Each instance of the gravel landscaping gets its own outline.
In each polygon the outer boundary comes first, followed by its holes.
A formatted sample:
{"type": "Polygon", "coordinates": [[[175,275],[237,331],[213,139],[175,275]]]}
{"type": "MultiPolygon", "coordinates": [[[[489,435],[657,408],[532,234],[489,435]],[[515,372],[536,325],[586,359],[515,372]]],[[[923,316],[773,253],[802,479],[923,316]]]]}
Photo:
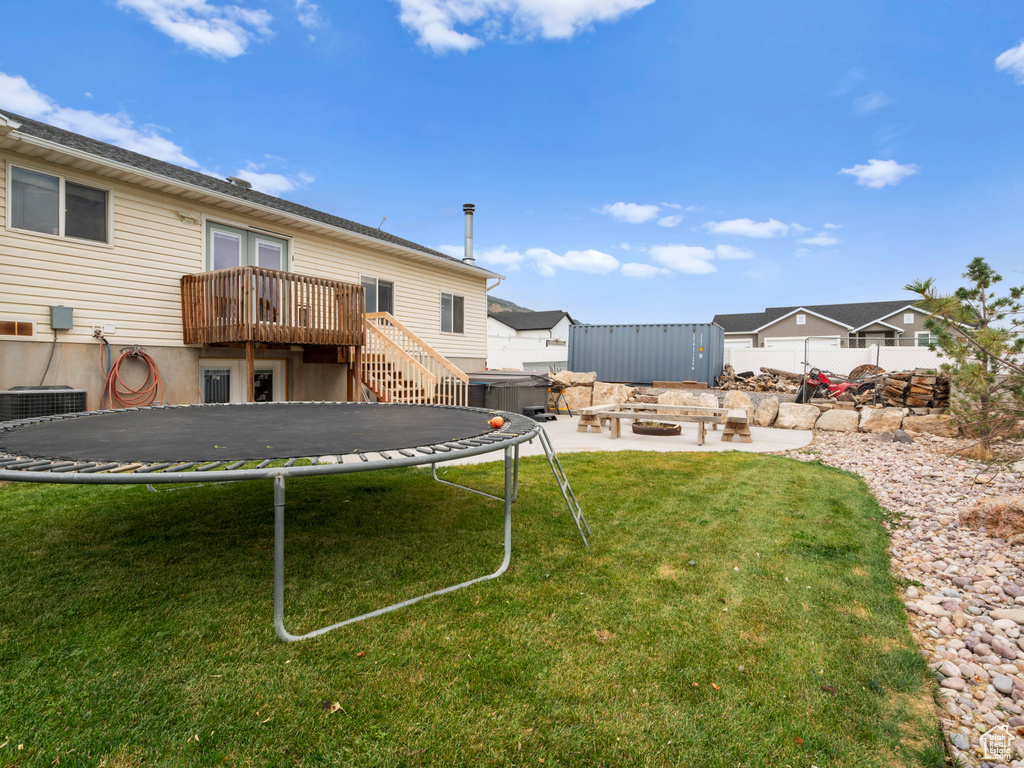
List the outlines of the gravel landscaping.
{"type": "Polygon", "coordinates": [[[893,527],[890,550],[895,574],[902,580],[911,629],[938,682],[939,715],[956,765],[979,766],[1009,765],[1024,768],[1024,725],[1024,571],[1024,548],[961,525],[959,515],[982,498],[1022,493],[1024,479],[1018,472],[994,472],[981,463],[952,455],[967,445],[961,440],[919,434],[912,443],[893,442],[878,435],[855,433],[817,433],[813,445],[793,454],[798,460],[817,461],[862,475],[882,505],[904,519],[893,527]],[[1013,733],[1015,753],[1009,762],[983,760],[980,737],[991,728],[1006,724],[1013,733]]]}

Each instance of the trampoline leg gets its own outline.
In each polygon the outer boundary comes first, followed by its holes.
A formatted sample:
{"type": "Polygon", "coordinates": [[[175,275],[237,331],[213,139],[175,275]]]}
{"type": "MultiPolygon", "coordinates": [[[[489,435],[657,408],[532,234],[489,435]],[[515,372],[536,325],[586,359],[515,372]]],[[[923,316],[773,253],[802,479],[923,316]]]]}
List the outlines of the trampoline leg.
{"type": "Polygon", "coordinates": [[[283,641],[290,642],[316,637],[343,626],[378,616],[413,604],[427,598],[452,592],[480,582],[497,578],[505,572],[510,565],[512,540],[511,513],[514,489],[513,466],[519,463],[513,459],[512,448],[505,448],[505,485],[504,500],[504,556],[501,565],[492,573],[372,611],[360,615],[302,635],[293,635],[284,628],[284,522],[285,488],[284,477],[278,475],[274,480],[275,531],[274,603],[274,619],[276,635],[283,641]]]}

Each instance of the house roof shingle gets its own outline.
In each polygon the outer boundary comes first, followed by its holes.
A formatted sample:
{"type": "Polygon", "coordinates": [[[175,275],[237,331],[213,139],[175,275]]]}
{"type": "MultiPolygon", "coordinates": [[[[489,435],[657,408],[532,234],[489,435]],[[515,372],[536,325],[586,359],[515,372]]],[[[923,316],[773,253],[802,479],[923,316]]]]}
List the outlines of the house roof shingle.
{"type": "Polygon", "coordinates": [[[564,317],[568,317],[570,324],[577,324],[568,313],[560,310],[550,310],[552,311],[528,312],[488,312],[489,316],[501,322],[517,331],[536,330],[547,330],[553,328],[564,317]]]}
{"type": "Polygon", "coordinates": [[[886,317],[914,303],[915,299],[909,298],[903,300],[841,304],[817,305],[804,305],[768,308],[764,312],[756,313],[726,314],[716,315],[712,321],[723,327],[725,333],[752,333],[757,329],[774,322],[797,309],[805,309],[853,328],[858,328],[886,317]]]}
{"type": "MultiPolygon", "coordinates": [[[[254,204],[275,209],[299,217],[423,253],[445,261],[467,266],[462,260],[414,242],[396,236],[390,233],[251,189],[247,189],[224,180],[150,157],[3,110],[0,114],[21,124],[15,132],[41,139],[104,159],[162,176],[168,179],[230,196],[254,204]]],[[[495,276],[498,274],[474,265],[480,272],[495,276]]]]}

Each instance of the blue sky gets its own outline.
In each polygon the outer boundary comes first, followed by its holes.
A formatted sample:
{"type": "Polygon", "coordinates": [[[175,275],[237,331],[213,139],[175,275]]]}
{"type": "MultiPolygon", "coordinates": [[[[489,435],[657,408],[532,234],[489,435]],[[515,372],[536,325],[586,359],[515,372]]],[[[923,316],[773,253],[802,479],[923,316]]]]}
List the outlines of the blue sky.
{"type": "Polygon", "coordinates": [[[907,298],[901,286],[917,278],[936,277],[942,289],[955,289],[968,260],[981,254],[1014,285],[1024,276],[1024,3],[975,0],[721,2],[717,0],[369,0],[358,3],[296,0],[35,0],[5,3],[0,64],[0,107],[218,176],[241,175],[265,191],[367,224],[429,246],[456,253],[462,244],[462,203],[474,202],[477,262],[508,277],[493,293],[537,310],[564,309],[585,322],[707,322],[715,313],[757,311],[772,306],[907,298]]]}

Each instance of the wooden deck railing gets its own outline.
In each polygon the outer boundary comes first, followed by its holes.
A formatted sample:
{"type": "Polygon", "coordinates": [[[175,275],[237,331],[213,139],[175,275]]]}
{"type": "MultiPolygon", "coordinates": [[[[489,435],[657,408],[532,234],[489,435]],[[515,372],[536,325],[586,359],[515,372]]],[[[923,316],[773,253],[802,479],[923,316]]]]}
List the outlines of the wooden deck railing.
{"type": "Polygon", "coordinates": [[[424,402],[466,406],[468,390],[468,376],[389,313],[379,312],[365,314],[367,345],[364,350],[363,361],[364,380],[368,379],[369,366],[376,364],[372,359],[375,354],[392,354],[399,359],[411,360],[428,373],[435,383],[426,400],[405,400],[405,402],[424,402]],[[371,350],[370,339],[379,337],[388,339],[389,344],[381,343],[371,350]]]}
{"type": "Polygon", "coordinates": [[[245,266],[182,276],[181,287],[184,342],[188,344],[213,343],[254,342],[334,346],[360,346],[364,344],[365,328],[363,321],[364,295],[360,285],[252,266],[245,266]]]}

